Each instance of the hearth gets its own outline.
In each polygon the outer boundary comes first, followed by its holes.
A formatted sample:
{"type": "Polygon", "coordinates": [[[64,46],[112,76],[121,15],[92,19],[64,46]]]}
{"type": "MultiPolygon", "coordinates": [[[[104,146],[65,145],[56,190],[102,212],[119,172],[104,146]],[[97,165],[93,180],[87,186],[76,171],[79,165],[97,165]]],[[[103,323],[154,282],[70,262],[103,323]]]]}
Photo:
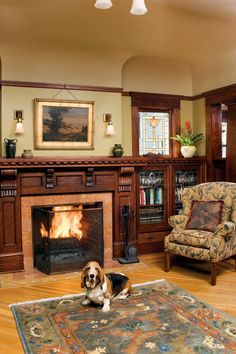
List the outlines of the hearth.
{"type": "Polygon", "coordinates": [[[82,268],[87,261],[92,260],[97,260],[102,266],[104,261],[103,218],[103,202],[88,203],[63,205],[32,206],[33,247],[34,251],[34,267],[47,274],[59,273],[78,270],[82,268]]]}

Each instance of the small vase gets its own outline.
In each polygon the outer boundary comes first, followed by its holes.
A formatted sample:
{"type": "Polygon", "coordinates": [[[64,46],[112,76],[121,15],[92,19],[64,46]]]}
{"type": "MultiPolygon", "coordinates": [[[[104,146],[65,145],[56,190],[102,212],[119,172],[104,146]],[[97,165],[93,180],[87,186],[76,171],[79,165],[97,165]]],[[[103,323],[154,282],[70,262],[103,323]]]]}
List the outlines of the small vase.
{"type": "Polygon", "coordinates": [[[16,149],[16,145],[17,139],[8,139],[6,138],[4,139],[6,151],[6,157],[9,158],[15,158],[16,149]]]}
{"type": "Polygon", "coordinates": [[[121,157],[123,155],[124,151],[124,150],[121,144],[115,144],[112,151],[114,157],[121,157]]]}
{"type": "Polygon", "coordinates": [[[196,151],[196,147],[194,146],[182,146],[181,148],[181,152],[184,158],[189,158],[193,157],[196,151]]]}
{"type": "Polygon", "coordinates": [[[33,156],[33,154],[31,150],[29,149],[25,149],[24,151],[23,149],[22,157],[25,158],[32,158],[33,156]]]}

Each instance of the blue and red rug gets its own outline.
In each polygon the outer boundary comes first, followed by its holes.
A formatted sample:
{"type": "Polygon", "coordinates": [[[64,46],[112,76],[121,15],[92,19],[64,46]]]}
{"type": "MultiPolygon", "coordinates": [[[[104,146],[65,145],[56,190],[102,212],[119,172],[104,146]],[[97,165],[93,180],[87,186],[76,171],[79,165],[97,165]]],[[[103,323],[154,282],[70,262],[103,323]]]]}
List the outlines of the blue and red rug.
{"type": "Polygon", "coordinates": [[[39,354],[64,354],[75,353],[98,354],[120,354],[183,353],[192,353],[205,354],[216,353],[223,354],[236,353],[236,319],[218,310],[184,290],[163,280],[139,285],[134,288],[132,296],[122,301],[118,300],[112,303],[111,311],[107,313],[102,312],[101,307],[93,306],[82,307],[81,302],[82,296],[71,296],[11,305],[25,352],[39,354]]]}

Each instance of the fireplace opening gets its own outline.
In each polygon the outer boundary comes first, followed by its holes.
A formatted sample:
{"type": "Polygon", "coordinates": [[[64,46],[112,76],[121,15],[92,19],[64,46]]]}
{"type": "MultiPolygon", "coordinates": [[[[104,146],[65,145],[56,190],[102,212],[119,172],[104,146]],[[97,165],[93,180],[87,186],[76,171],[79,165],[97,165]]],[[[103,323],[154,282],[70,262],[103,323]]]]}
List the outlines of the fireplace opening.
{"type": "Polygon", "coordinates": [[[89,260],[97,260],[102,266],[104,263],[104,251],[103,228],[103,202],[89,203],[64,205],[42,206],[32,206],[32,213],[33,240],[34,262],[34,267],[47,274],[59,273],[80,270],[89,260]]]}

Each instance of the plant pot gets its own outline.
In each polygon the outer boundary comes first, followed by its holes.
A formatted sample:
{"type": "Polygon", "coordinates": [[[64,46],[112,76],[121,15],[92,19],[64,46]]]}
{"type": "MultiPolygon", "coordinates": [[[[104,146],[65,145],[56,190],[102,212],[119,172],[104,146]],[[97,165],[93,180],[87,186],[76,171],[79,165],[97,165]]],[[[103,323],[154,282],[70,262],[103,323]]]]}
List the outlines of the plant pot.
{"type": "Polygon", "coordinates": [[[193,157],[196,151],[196,147],[194,146],[182,146],[181,148],[181,152],[184,158],[189,158],[193,157]]]}

